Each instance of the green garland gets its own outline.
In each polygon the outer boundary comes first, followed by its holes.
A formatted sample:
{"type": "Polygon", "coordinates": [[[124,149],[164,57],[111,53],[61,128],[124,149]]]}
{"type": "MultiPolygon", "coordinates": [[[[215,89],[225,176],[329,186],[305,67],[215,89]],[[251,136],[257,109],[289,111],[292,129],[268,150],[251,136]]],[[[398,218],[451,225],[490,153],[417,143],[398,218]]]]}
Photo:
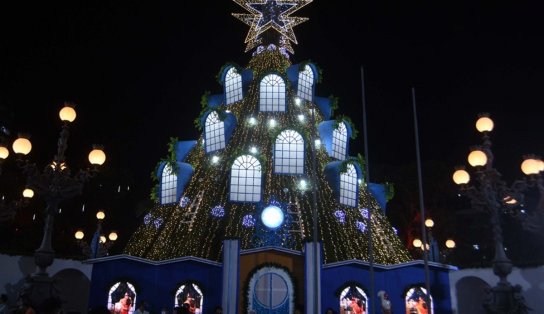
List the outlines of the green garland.
{"type": "Polygon", "coordinates": [[[359,165],[363,174],[364,174],[366,162],[361,154],[358,154],[357,157],[349,156],[351,157],[349,157],[341,163],[340,168],[340,173],[345,173],[347,170],[347,165],[351,163],[354,163],[359,165]]]}
{"type": "Polygon", "coordinates": [[[211,108],[209,105],[208,99],[211,93],[210,91],[205,91],[205,93],[201,96],[201,100],[200,102],[201,106],[201,110],[197,118],[195,118],[194,123],[195,128],[196,128],[200,131],[198,132],[202,132],[203,128],[202,123],[202,119],[204,115],[208,114],[208,112],[215,111],[217,112],[219,120],[223,121],[226,119],[227,115],[225,111],[225,109],[219,107],[215,108],[211,108]]]}
{"type": "Polygon", "coordinates": [[[338,127],[341,122],[343,122],[348,123],[350,126],[352,131],[351,138],[353,140],[357,138],[359,132],[356,128],[350,117],[345,115],[339,115],[335,120],[335,124],[334,122],[333,129],[339,128],[338,127]]]}
{"type": "Polygon", "coordinates": [[[395,195],[395,190],[394,183],[389,182],[385,182],[385,189],[386,199],[388,203],[395,195]]]}
{"type": "Polygon", "coordinates": [[[323,77],[323,72],[322,68],[318,66],[318,64],[314,62],[310,59],[304,61],[299,64],[299,72],[303,72],[305,67],[307,64],[311,64],[315,66],[317,70],[317,83],[322,83],[323,77]]]}
{"type": "Polygon", "coordinates": [[[331,101],[330,102],[331,116],[334,115],[334,110],[335,112],[338,108],[339,98],[333,95],[331,95],[327,98],[331,101]]]}

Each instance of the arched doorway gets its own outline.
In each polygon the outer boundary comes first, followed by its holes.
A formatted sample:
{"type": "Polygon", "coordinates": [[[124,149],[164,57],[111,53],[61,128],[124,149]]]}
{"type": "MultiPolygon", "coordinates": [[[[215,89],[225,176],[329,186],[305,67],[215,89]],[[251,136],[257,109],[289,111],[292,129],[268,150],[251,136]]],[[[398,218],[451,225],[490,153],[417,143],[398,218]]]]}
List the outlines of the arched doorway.
{"type": "Polygon", "coordinates": [[[257,314],[285,313],[286,314],[293,313],[294,309],[294,289],[292,279],[286,270],[272,266],[266,266],[257,270],[252,276],[249,282],[248,291],[248,312],[253,311],[257,314]]]}
{"type": "Polygon", "coordinates": [[[457,309],[459,313],[467,313],[482,314],[486,313],[482,305],[484,300],[486,297],[486,290],[491,287],[483,280],[477,277],[472,276],[468,276],[458,280],[455,286],[456,287],[457,303],[457,309]]]}
{"type": "Polygon", "coordinates": [[[63,309],[65,313],[75,312],[84,313],[88,311],[88,298],[82,297],[83,296],[88,296],[90,289],[90,279],[78,269],[63,269],[54,275],[53,278],[56,283],[61,295],[63,296],[63,309]]]}
{"type": "Polygon", "coordinates": [[[368,307],[368,298],[366,294],[360,286],[353,284],[347,286],[341,291],[339,299],[339,314],[346,314],[357,313],[360,308],[365,314],[368,307]]]}

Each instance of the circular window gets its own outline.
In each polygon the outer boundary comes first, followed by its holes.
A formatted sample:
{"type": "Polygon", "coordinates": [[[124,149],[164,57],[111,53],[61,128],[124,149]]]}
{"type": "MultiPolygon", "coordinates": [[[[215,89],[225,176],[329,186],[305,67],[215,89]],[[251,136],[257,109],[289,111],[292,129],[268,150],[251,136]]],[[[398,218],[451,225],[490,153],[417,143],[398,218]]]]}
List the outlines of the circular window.
{"type": "Polygon", "coordinates": [[[273,273],[269,273],[260,277],[256,283],[254,293],[258,302],[259,302],[261,306],[271,309],[276,308],[284,304],[288,297],[288,287],[286,281],[282,277],[277,274],[273,273]]]}

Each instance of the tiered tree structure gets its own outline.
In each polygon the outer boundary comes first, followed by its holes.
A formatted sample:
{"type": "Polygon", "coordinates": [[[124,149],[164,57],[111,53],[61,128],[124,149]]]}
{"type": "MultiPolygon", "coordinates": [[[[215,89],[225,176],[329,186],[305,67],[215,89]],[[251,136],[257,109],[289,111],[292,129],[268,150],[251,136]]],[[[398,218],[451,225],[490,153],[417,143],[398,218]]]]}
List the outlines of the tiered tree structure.
{"type": "Polygon", "coordinates": [[[368,260],[369,212],[372,220],[373,254],[375,263],[392,264],[408,261],[409,257],[364,178],[362,157],[349,157],[349,137],[353,138],[356,132],[349,117],[332,117],[336,104],[334,99],[316,96],[316,86],[322,75],[314,62],[290,62],[291,42],[297,43],[291,28],[306,20],[289,15],[312,0],[286,1],[254,1],[234,0],[251,13],[234,15],[251,27],[246,41],[248,50],[257,47],[246,67],[226,63],[217,76],[223,90],[218,94],[204,94],[202,101],[202,112],[195,122],[203,135],[196,141],[180,141],[173,139],[169,146],[169,154],[156,168],[157,187],[152,194],[156,202],[128,243],[124,253],[154,260],[161,260],[190,256],[219,261],[222,255],[223,239],[240,239],[241,248],[278,247],[301,251],[304,242],[314,238],[313,221],[317,222],[317,239],[322,242],[323,263],[354,259],[368,260]]]}

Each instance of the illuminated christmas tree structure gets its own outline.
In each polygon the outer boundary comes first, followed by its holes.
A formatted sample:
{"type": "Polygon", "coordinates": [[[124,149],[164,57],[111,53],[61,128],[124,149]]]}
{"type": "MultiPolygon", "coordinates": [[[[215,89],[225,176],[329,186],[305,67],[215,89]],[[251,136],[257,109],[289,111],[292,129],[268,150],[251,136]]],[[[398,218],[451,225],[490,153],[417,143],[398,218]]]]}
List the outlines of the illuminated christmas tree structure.
{"type": "MultiPolygon", "coordinates": [[[[297,43],[292,28],[307,19],[290,15],[311,1],[233,0],[250,12],[234,16],[251,27],[246,40],[248,50],[254,49],[251,59],[245,67],[228,63],[219,70],[220,94],[205,93],[201,100],[202,110],[194,123],[202,134],[199,139],[190,141],[170,140],[168,156],[159,163],[154,173],[157,184],[151,195],[156,204],[146,215],[126,247],[124,258],[95,263],[110,275],[115,269],[125,287],[136,282],[152,282],[154,292],[130,289],[133,294],[146,294],[145,300],[171,300],[172,305],[193,302],[200,312],[211,312],[212,305],[222,304],[225,313],[292,313],[297,305],[303,305],[308,313],[321,313],[321,306],[347,307],[346,299],[359,299],[364,307],[372,306],[378,296],[368,296],[369,235],[373,242],[373,262],[379,265],[379,289],[391,291],[394,285],[386,283],[387,268],[409,263],[409,255],[384,214],[385,196],[370,189],[372,185],[364,180],[364,158],[349,156],[349,141],[357,132],[349,117],[333,115],[337,105],[334,97],[319,97],[315,91],[322,74],[317,65],[309,61],[291,62],[292,43],[297,43]]],[[[93,273],[93,281],[111,287],[116,281],[93,273]]],[[[412,280],[411,274],[405,287],[421,285],[422,277],[412,280]]],[[[393,271],[390,276],[398,276],[398,271],[393,271]]]]}

